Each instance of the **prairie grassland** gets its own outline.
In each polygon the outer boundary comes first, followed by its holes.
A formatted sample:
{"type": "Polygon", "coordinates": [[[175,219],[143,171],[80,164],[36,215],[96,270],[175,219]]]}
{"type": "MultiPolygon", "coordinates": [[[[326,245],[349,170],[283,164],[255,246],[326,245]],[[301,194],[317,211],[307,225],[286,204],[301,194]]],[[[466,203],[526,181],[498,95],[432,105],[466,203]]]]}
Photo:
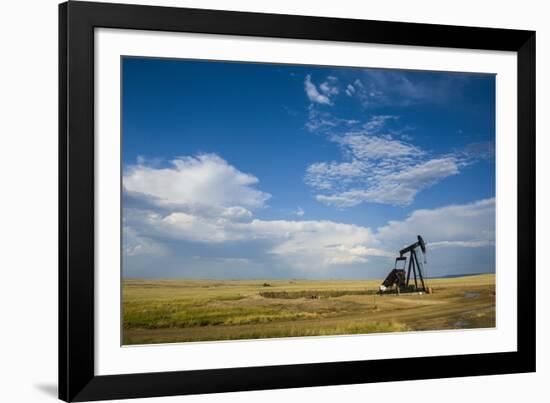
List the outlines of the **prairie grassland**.
{"type": "Polygon", "coordinates": [[[433,294],[376,295],[381,280],[330,280],[324,281],[296,280],[159,280],[123,279],[123,345],[218,340],[370,333],[495,327],[495,275],[489,274],[447,279],[430,279],[427,284],[435,290],[433,294]]]}

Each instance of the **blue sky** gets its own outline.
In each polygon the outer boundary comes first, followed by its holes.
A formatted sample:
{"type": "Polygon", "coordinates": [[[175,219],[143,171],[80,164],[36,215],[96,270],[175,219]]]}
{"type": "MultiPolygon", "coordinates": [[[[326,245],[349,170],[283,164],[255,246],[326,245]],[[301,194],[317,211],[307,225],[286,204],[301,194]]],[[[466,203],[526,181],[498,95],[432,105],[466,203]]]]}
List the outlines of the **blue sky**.
{"type": "Polygon", "coordinates": [[[418,232],[429,242],[429,276],[494,271],[495,123],[495,77],[491,75],[329,67],[133,58],[122,59],[123,78],[123,274],[128,277],[241,278],[379,278],[388,271],[400,246],[413,242],[418,232]]]}

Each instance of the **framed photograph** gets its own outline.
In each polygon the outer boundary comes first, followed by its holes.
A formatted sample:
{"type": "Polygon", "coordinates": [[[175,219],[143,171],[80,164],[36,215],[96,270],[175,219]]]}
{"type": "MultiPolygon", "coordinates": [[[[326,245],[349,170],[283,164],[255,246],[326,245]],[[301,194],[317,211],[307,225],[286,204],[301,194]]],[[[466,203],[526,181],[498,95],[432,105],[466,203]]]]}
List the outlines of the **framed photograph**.
{"type": "Polygon", "coordinates": [[[59,182],[59,397],[66,402],[528,372],[535,371],[535,32],[529,31],[81,2],[59,5],[59,182]]]}

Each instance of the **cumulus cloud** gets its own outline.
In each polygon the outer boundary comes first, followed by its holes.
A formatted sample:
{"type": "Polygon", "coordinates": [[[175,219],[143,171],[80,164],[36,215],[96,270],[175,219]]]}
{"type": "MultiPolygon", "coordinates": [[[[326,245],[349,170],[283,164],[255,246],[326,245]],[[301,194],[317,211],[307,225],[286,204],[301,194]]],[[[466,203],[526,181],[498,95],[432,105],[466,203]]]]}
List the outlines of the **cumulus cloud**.
{"type": "MultiPolygon", "coordinates": [[[[201,245],[214,253],[215,259],[234,264],[247,261],[247,267],[262,262],[271,261],[297,275],[317,277],[332,273],[337,276],[338,271],[350,266],[363,268],[365,276],[386,271],[400,248],[414,241],[417,234],[422,234],[428,243],[428,249],[432,255],[431,267],[443,271],[447,264],[445,254],[437,254],[440,249],[462,248],[470,250],[494,247],[495,237],[495,199],[486,199],[466,204],[445,206],[440,208],[415,210],[403,220],[391,221],[375,230],[362,226],[323,220],[266,220],[254,218],[247,221],[235,221],[221,217],[210,217],[176,211],[162,214],[151,210],[132,209],[125,214],[124,231],[125,242],[124,251],[126,257],[142,254],[156,255],[158,260],[170,254],[166,245],[175,242],[176,247],[172,254],[177,254],[182,244],[189,243],[201,245]],[[222,256],[227,244],[233,250],[241,251],[239,256],[222,256]],[[162,244],[162,249],[156,248],[162,244]]],[[[463,252],[462,257],[468,257],[470,252],[463,252]]],[[[488,266],[494,268],[494,262],[489,261],[488,266]]],[[[228,271],[226,277],[232,276],[228,271]]]]}
{"type": "Polygon", "coordinates": [[[434,249],[449,248],[480,248],[490,246],[494,246],[494,240],[474,240],[472,241],[444,241],[434,242],[430,243],[430,248],[434,249]]]}
{"type": "Polygon", "coordinates": [[[288,266],[302,270],[321,271],[329,266],[365,262],[372,256],[390,256],[387,252],[378,247],[370,229],[361,226],[325,221],[264,220],[254,219],[247,222],[233,221],[229,219],[199,216],[181,212],[174,212],[164,215],[148,211],[139,210],[130,212],[133,217],[127,221],[152,237],[164,238],[203,243],[213,247],[225,243],[245,245],[251,242],[262,241],[266,246],[265,253],[281,260],[288,266]]]}
{"type": "MultiPolygon", "coordinates": [[[[399,248],[415,239],[418,232],[425,237],[438,260],[437,250],[480,249],[493,246],[495,237],[495,213],[494,198],[461,205],[454,205],[433,209],[416,210],[402,221],[391,221],[386,225],[374,230],[368,227],[325,220],[268,220],[255,217],[254,207],[264,206],[268,194],[252,187],[258,185],[259,180],[251,174],[245,174],[216,155],[206,154],[195,157],[183,157],[173,160],[168,167],[149,167],[144,161],[126,171],[123,180],[126,203],[123,210],[123,256],[129,261],[163,267],[162,262],[170,262],[171,272],[177,272],[177,262],[192,267],[200,262],[200,267],[223,269],[222,263],[242,271],[266,266],[278,267],[294,275],[312,277],[338,275],[338,271],[353,268],[366,276],[378,275],[387,268],[399,248]],[[211,186],[223,186],[211,176],[216,174],[223,175],[226,194],[219,193],[211,186]],[[195,190],[192,196],[185,188],[185,182],[195,190]],[[169,180],[182,182],[164,186],[169,180]]],[[[445,160],[427,160],[421,165],[387,175],[396,182],[424,176],[427,182],[437,180],[430,173],[435,170],[444,171],[445,160]]],[[[366,199],[383,199],[392,191],[375,188],[369,190],[344,192],[325,197],[341,198],[336,202],[342,205],[350,205],[366,199]]],[[[358,173],[364,173],[364,167],[356,163],[348,165],[320,165],[315,168],[336,178],[355,177],[358,173]]],[[[301,218],[305,211],[298,206],[295,214],[301,218]]],[[[231,277],[231,273],[218,272],[218,276],[231,277]]],[[[377,149],[373,155],[380,155],[381,151],[377,149]]],[[[392,196],[389,200],[396,200],[397,196],[392,196]]],[[[410,153],[419,152],[411,148],[410,153]]]]}
{"type": "MultiPolygon", "coordinates": [[[[253,173],[244,172],[216,154],[175,157],[172,161],[138,159],[136,164],[125,169],[123,177],[123,255],[127,262],[145,262],[148,271],[161,270],[170,262],[172,275],[179,276],[180,265],[200,277],[208,277],[215,266],[216,276],[230,279],[237,271],[246,277],[277,276],[273,270],[283,270],[286,276],[339,277],[351,268],[364,277],[385,275],[399,249],[415,240],[418,233],[428,241],[428,250],[435,255],[434,267],[447,268],[444,256],[460,250],[461,257],[495,249],[495,199],[480,200],[471,203],[416,210],[406,217],[376,228],[333,221],[309,219],[319,212],[309,207],[306,221],[302,207],[284,209],[287,219],[268,219],[267,203],[271,196],[253,173]]],[[[308,102],[306,129],[319,134],[334,146],[339,156],[313,162],[305,169],[304,182],[313,189],[316,200],[328,205],[344,208],[367,202],[404,206],[411,204],[419,192],[459,173],[463,168],[480,160],[493,158],[494,146],[490,143],[473,144],[460,150],[438,155],[411,142],[398,131],[405,129],[399,116],[387,114],[372,115],[368,121],[357,115],[337,117],[334,105],[341,93],[343,103],[358,103],[366,108],[381,106],[404,106],[415,103],[441,100],[445,82],[426,85],[403,72],[383,73],[373,70],[350,82],[333,76],[313,80],[311,74],[304,77],[304,89],[308,102]]],[[[495,266],[489,255],[487,267],[495,266]]]]}
{"type": "Polygon", "coordinates": [[[427,244],[427,252],[428,263],[424,268],[424,274],[430,276],[487,272],[495,272],[495,198],[490,198],[463,204],[449,205],[432,209],[421,209],[413,211],[409,216],[402,220],[391,221],[374,231],[374,236],[384,249],[397,251],[415,240],[417,234],[422,235],[427,244]]]}
{"type": "Polygon", "coordinates": [[[123,226],[123,240],[122,251],[123,255],[128,256],[146,255],[163,256],[169,253],[167,248],[159,242],[157,242],[146,236],[141,235],[133,227],[123,226]]]}
{"type": "MultiPolygon", "coordinates": [[[[386,251],[379,249],[369,228],[329,221],[265,220],[255,218],[253,210],[263,206],[270,195],[255,188],[259,181],[255,176],[240,171],[215,154],[204,154],[194,157],[182,157],[172,160],[168,167],[148,166],[144,160],[126,170],[123,179],[125,206],[123,212],[123,224],[124,240],[123,252],[125,256],[149,255],[160,256],[169,254],[165,245],[171,242],[184,242],[206,245],[213,249],[228,243],[240,244],[243,249],[253,249],[250,244],[261,242],[265,255],[282,262],[289,267],[304,270],[320,270],[336,265],[346,265],[366,261],[371,256],[386,256],[386,251]]],[[[299,207],[295,213],[298,217],[304,216],[304,210],[299,207]]]]}
{"type": "Polygon", "coordinates": [[[495,198],[479,200],[471,203],[456,205],[452,205],[431,209],[422,209],[414,211],[403,221],[392,221],[377,230],[376,237],[380,243],[389,246],[401,246],[409,239],[414,239],[418,233],[426,237],[430,248],[459,247],[477,248],[494,245],[495,239],[495,198]]]}
{"type": "Polygon", "coordinates": [[[149,166],[139,162],[134,166],[128,168],[123,177],[124,188],[129,192],[144,194],[161,206],[192,205],[206,205],[220,207],[260,208],[264,206],[270,195],[254,188],[259,182],[255,176],[240,171],[215,154],[202,154],[195,157],[189,156],[176,158],[170,162],[170,166],[163,168],[149,166]]]}

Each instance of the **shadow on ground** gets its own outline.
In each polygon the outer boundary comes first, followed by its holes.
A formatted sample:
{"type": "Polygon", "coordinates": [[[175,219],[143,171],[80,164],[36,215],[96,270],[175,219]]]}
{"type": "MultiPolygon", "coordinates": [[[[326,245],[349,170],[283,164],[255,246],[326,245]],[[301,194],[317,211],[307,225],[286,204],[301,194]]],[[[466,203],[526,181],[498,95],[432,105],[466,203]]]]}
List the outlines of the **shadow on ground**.
{"type": "Polygon", "coordinates": [[[34,385],[36,389],[40,390],[43,393],[50,396],[51,397],[57,398],[58,394],[58,389],[57,384],[38,384],[34,385]]]}

